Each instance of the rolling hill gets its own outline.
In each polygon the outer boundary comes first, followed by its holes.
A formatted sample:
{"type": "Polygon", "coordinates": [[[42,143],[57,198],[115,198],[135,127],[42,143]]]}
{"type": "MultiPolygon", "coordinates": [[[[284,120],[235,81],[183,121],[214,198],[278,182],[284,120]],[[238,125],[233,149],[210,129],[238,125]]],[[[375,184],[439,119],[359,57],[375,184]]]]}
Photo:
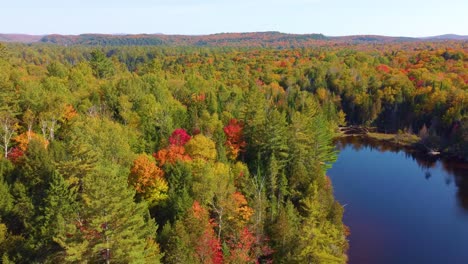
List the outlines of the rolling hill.
{"type": "Polygon", "coordinates": [[[468,40],[468,36],[456,35],[450,34],[423,38],[395,37],[372,35],[338,36],[334,37],[321,34],[291,34],[276,32],[270,32],[230,33],[223,33],[208,35],[175,35],[153,34],[138,34],[134,35],[126,34],[92,34],[70,35],[60,35],[56,34],[41,36],[36,35],[14,34],[0,34],[0,42],[43,43],[48,43],[62,45],[119,46],[127,45],[140,46],[192,46],[209,47],[213,46],[224,47],[263,47],[286,48],[318,46],[336,44],[359,44],[366,43],[368,44],[412,42],[423,41],[468,40]]]}

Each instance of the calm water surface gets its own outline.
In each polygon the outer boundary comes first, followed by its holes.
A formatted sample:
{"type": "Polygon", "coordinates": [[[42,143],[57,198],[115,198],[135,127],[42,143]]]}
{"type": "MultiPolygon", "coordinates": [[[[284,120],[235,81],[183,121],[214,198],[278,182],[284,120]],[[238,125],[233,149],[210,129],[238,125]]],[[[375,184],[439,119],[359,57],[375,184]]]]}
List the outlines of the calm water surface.
{"type": "Polygon", "coordinates": [[[354,264],[437,263],[468,264],[468,164],[443,162],[427,157],[418,157],[414,154],[357,138],[349,138],[337,143],[340,151],[337,161],[328,173],[333,181],[335,196],[345,207],[344,222],[351,228],[349,258],[349,263],[354,264]]]}

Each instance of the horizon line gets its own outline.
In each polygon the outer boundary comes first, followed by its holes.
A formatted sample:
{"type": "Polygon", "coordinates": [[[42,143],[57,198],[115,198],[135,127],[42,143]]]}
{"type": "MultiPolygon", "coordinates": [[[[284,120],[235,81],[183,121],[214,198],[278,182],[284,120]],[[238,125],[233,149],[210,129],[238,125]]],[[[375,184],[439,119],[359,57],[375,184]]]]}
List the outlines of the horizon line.
{"type": "Polygon", "coordinates": [[[0,32],[0,35],[15,35],[38,36],[47,36],[51,35],[70,36],[93,35],[129,36],[136,35],[153,35],[176,36],[189,36],[193,37],[202,36],[218,35],[225,34],[241,34],[264,33],[277,33],[289,35],[322,35],[328,37],[341,37],[364,36],[379,36],[383,37],[404,38],[427,38],[443,36],[457,36],[468,37],[468,35],[463,34],[451,33],[447,33],[435,35],[421,36],[409,36],[401,35],[397,36],[393,35],[376,34],[370,33],[355,34],[343,35],[329,35],[322,33],[294,33],[284,32],[272,30],[267,30],[265,31],[253,31],[235,32],[237,31],[227,32],[208,33],[202,34],[191,34],[169,33],[147,33],[143,32],[139,33],[111,33],[89,32],[75,34],[73,33],[46,33],[42,34],[22,33],[14,32],[16,33],[6,33],[0,32]]]}

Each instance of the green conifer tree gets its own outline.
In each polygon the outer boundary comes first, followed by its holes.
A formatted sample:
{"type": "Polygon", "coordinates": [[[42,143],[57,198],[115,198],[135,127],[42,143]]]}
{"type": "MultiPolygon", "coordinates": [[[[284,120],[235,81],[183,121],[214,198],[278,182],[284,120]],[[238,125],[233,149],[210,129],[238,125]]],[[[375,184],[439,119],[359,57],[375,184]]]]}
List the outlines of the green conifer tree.
{"type": "Polygon", "coordinates": [[[60,243],[64,251],[62,256],[65,261],[74,262],[87,262],[96,263],[100,262],[113,263],[159,263],[160,258],[159,247],[155,240],[157,226],[154,220],[150,218],[146,203],[134,203],[134,191],[130,189],[126,183],[126,178],[118,173],[118,167],[106,163],[106,168],[101,168],[96,172],[85,176],[83,180],[83,190],[81,196],[81,209],[76,212],[74,221],[68,223],[66,232],[56,237],[56,241],[60,243]]]}

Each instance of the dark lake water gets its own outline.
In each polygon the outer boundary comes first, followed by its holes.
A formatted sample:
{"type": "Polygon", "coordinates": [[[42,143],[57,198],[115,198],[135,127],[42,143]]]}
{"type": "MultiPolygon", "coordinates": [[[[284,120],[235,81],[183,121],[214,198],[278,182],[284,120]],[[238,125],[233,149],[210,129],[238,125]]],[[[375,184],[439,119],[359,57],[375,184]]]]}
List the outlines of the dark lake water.
{"type": "Polygon", "coordinates": [[[406,264],[429,263],[468,264],[468,163],[444,162],[428,157],[423,157],[387,146],[357,138],[349,138],[337,143],[340,150],[338,160],[328,172],[333,183],[335,196],[341,204],[345,205],[344,223],[350,227],[351,233],[350,237],[349,263],[354,264],[406,264]]]}

